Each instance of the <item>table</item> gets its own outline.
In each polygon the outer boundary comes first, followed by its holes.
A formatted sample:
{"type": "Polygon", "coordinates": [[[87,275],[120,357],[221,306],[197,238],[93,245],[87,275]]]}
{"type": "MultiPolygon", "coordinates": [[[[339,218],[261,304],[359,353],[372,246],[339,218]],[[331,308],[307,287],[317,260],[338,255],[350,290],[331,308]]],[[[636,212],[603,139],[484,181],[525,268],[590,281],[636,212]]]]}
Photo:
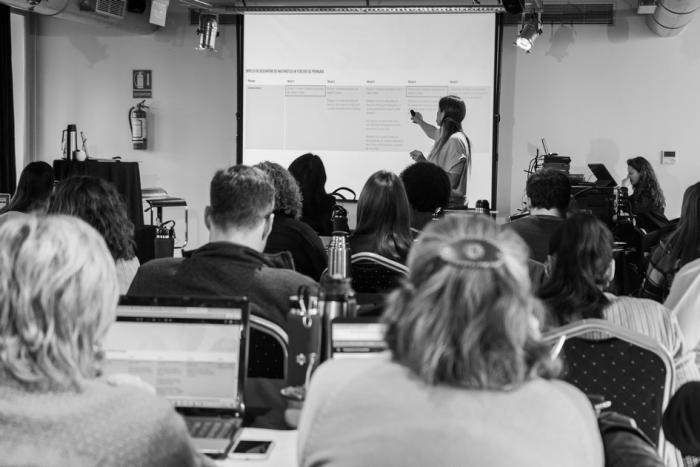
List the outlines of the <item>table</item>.
{"type": "Polygon", "coordinates": [[[143,226],[143,211],[141,193],[141,186],[139,166],[138,162],[123,162],[98,160],[72,161],[60,159],[53,162],[55,180],[59,181],[74,175],[89,175],[99,177],[112,183],[120,194],[124,196],[128,216],[136,228],[143,226]]]}
{"type": "Polygon", "coordinates": [[[297,467],[297,442],[298,432],[295,430],[275,430],[255,428],[244,428],[240,440],[270,440],[274,441],[269,457],[263,460],[239,460],[229,459],[217,461],[217,465],[221,467],[249,467],[253,466],[264,467],[297,467]]]}

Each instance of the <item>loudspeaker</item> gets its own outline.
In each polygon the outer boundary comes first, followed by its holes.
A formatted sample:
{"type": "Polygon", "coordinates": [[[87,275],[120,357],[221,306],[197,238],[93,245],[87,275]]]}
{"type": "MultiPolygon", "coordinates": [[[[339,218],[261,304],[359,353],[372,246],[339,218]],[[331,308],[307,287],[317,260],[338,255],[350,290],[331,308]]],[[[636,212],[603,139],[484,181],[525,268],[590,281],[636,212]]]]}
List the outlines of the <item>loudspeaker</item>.
{"type": "Polygon", "coordinates": [[[502,3],[507,13],[512,14],[518,14],[522,13],[523,9],[523,4],[521,0],[502,0],[502,3]]]}

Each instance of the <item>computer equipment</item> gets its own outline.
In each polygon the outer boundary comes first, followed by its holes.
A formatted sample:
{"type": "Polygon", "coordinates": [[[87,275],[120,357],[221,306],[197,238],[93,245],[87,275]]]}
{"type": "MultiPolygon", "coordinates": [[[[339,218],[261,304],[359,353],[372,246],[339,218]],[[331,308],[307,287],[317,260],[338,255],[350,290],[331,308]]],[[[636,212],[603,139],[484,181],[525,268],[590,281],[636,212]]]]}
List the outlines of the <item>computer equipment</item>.
{"type": "Polygon", "coordinates": [[[331,354],[333,358],[372,357],[387,349],[387,347],[384,337],[385,326],[375,318],[336,318],[331,323],[331,354]]]}
{"type": "Polygon", "coordinates": [[[589,168],[596,178],[595,185],[599,187],[613,187],[617,186],[617,183],[613,177],[607,169],[604,164],[597,163],[595,164],[588,164],[589,168]]]}
{"type": "Polygon", "coordinates": [[[119,303],[116,320],[110,328],[103,342],[105,356],[102,373],[106,375],[124,373],[137,376],[154,387],[158,395],[168,399],[185,420],[196,448],[203,453],[215,457],[226,456],[240,434],[244,411],[243,392],[247,371],[249,332],[249,307],[246,298],[223,297],[211,298],[167,298],[122,296],[119,303]]]}

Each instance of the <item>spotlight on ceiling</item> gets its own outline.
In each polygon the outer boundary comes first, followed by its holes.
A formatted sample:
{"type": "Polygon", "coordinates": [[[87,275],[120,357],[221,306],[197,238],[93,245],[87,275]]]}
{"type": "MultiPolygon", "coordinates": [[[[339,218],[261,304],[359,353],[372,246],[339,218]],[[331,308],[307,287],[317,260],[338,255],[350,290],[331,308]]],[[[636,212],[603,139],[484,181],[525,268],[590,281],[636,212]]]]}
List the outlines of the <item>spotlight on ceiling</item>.
{"type": "Polygon", "coordinates": [[[199,20],[199,26],[196,32],[199,36],[199,44],[196,50],[210,50],[215,51],[215,45],[216,37],[219,35],[218,30],[218,15],[205,13],[200,13],[199,20]]]}
{"type": "Polygon", "coordinates": [[[519,34],[514,43],[519,48],[529,53],[531,50],[536,40],[542,32],[541,25],[541,12],[532,12],[528,13],[523,13],[521,27],[519,34]]]}

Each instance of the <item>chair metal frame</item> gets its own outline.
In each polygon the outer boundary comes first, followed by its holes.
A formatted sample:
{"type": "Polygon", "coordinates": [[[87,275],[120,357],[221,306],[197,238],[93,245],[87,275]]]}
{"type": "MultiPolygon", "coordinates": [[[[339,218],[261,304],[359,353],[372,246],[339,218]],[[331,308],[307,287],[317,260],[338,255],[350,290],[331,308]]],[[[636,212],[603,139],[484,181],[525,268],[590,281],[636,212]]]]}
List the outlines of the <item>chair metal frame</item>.
{"type": "MultiPolygon", "coordinates": [[[[543,336],[544,341],[553,345],[563,336],[567,338],[576,337],[586,338],[586,334],[597,332],[623,341],[653,353],[661,359],[665,368],[663,397],[662,402],[662,414],[666,408],[670,399],[672,389],[675,383],[675,367],[673,358],[667,350],[657,341],[645,335],[620,326],[603,319],[585,319],[554,329],[543,336]]],[[[665,437],[662,428],[660,428],[657,449],[661,458],[665,460],[666,449],[667,449],[665,437]]],[[[595,336],[589,340],[598,340],[595,336]]]]}
{"type": "Polygon", "coordinates": [[[255,329],[269,335],[278,342],[283,350],[283,362],[284,366],[283,371],[284,379],[286,379],[288,371],[287,367],[288,351],[289,339],[288,335],[284,329],[275,323],[265,318],[250,313],[249,321],[250,323],[250,329],[255,329]]]}
{"type": "Polygon", "coordinates": [[[402,264],[375,253],[367,252],[359,252],[351,256],[351,264],[363,261],[369,261],[385,267],[395,272],[402,273],[407,276],[408,272],[408,267],[402,264]]]}

